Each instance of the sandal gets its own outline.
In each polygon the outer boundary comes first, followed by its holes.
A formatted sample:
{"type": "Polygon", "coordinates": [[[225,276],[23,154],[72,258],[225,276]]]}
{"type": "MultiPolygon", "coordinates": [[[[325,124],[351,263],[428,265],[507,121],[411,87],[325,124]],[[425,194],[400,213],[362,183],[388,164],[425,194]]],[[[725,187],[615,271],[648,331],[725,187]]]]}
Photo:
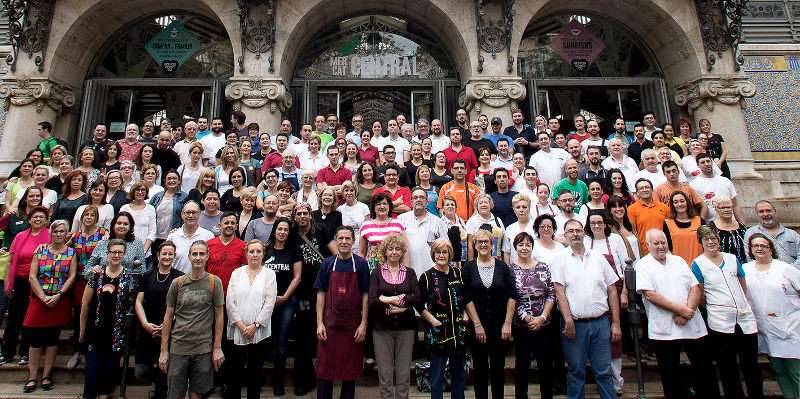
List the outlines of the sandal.
{"type": "Polygon", "coordinates": [[[52,378],[49,376],[47,376],[42,378],[40,385],[44,391],[48,391],[52,390],[54,386],[52,378]]]}
{"type": "Polygon", "coordinates": [[[35,391],[36,387],[37,387],[36,380],[27,380],[23,388],[23,392],[26,393],[31,393],[31,392],[35,391]]]}

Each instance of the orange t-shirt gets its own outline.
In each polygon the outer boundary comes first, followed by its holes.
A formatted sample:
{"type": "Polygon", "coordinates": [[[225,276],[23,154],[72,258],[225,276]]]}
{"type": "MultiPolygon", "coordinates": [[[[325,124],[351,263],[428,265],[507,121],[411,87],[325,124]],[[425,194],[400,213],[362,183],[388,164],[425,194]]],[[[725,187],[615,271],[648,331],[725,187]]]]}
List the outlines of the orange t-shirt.
{"type": "Polygon", "coordinates": [[[675,189],[666,182],[657,186],[654,190],[653,195],[660,201],[665,204],[669,204],[670,198],[674,191],[681,191],[688,197],[693,206],[697,206],[703,203],[703,198],[691,187],[689,183],[680,183],[679,188],[675,189]]]}
{"type": "Polygon", "coordinates": [[[437,208],[442,209],[445,196],[449,196],[453,197],[456,203],[456,214],[463,220],[467,221],[474,211],[474,201],[481,192],[480,188],[476,185],[471,183],[466,183],[470,189],[468,193],[464,183],[458,184],[454,181],[450,181],[442,186],[439,192],[439,198],[437,204],[437,208]]]}
{"type": "Polygon", "coordinates": [[[653,229],[662,230],[664,222],[669,213],[669,208],[664,204],[655,199],[650,205],[646,205],[639,200],[628,207],[628,217],[636,231],[636,233],[639,243],[641,256],[646,256],[649,252],[647,247],[646,236],[647,231],[653,229]]]}

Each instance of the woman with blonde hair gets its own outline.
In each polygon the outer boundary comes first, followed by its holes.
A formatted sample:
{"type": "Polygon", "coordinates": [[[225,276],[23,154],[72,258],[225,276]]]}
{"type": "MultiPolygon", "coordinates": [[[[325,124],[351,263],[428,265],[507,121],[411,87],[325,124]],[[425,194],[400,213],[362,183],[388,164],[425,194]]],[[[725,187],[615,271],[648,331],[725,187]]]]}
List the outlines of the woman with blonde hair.
{"type": "Polygon", "coordinates": [[[438,204],[439,192],[438,188],[431,183],[431,167],[425,163],[416,168],[415,181],[417,187],[421,188],[426,192],[427,200],[426,210],[435,216],[439,216],[439,210],[436,205],[438,204]]]}
{"type": "Polygon", "coordinates": [[[474,260],[476,253],[476,247],[474,241],[474,236],[478,230],[484,230],[489,232],[491,236],[491,244],[492,256],[498,257],[502,257],[503,236],[505,231],[505,227],[502,221],[492,213],[494,206],[494,202],[491,196],[483,192],[475,198],[474,203],[476,211],[467,221],[465,226],[467,233],[467,260],[474,260]]]}
{"type": "Polygon", "coordinates": [[[251,221],[259,219],[263,216],[261,211],[255,209],[257,193],[255,187],[248,187],[243,189],[240,195],[240,200],[242,209],[239,215],[238,229],[237,234],[239,238],[244,239],[245,232],[251,221]]]}
{"type": "Polygon", "coordinates": [[[156,194],[165,190],[160,184],[159,168],[155,165],[151,164],[143,167],[141,171],[141,178],[140,182],[144,184],[148,191],[148,198],[152,197],[156,194]]]}
{"type": "Polygon", "coordinates": [[[334,231],[338,226],[342,225],[342,214],[336,209],[337,205],[336,191],[331,187],[329,186],[322,189],[319,194],[320,201],[319,208],[316,210],[312,211],[312,217],[314,218],[315,224],[325,226],[329,232],[334,231]]]}
{"type": "Polygon", "coordinates": [[[317,191],[317,187],[315,181],[315,176],[316,172],[312,170],[303,170],[301,177],[301,187],[292,195],[292,199],[296,202],[307,202],[311,207],[312,211],[316,211],[319,207],[319,199],[317,191]]]}
{"type": "MultiPolygon", "coordinates": [[[[342,195],[345,202],[336,209],[342,214],[341,224],[351,228],[354,232],[358,232],[365,221],[369,217],[370,211],[367,205],[358,201],[358,188],[356,184],[351,181],[346,181],[341,185],[342,195]]],[[[353,247],[353,252],[359,253],[359,240],[354,240],[353,247]]]]}
{"type": "Polygon", "coordinates": [[[189,162],[180,165],[177,170],[181,177],[182,182],[181,187],[181,191],[188,193],[194,188],[196,187],[200,178],[204,168],[202,164],[202,157],[204,150],[203,145],[199,142],[195,142],[190,145],[188,150],[189,154],[189,162]]]}
{"type": "Polygon", "coordinates": [[[384,239],[378,251],[378,256],[382,261],[381,265],[373,270],[370,276],[368,302],[371,322],[373,326],[373,340],[375,356],[379,379],[381,397],[386,399],[407,398],[409,393],[410,371],[415,335],[416,321],[414,310],[420,300],[419,287],[415,271],[402,263],[408,249],[407,241],[401,234],[391,234],[384,239]]]}
{"type": "Polygon", "coordinates": [[[200,172],[196,185],[189,192],[188,200],[194,201],[199,204],[202,204],[202,198],[205,192],[212,188],[216,188],[216,176],[213,168],[203,168],[200,172]]]}
{"type": "Polygon", "coordinates": [[[217,189],[220,193],[221,196],[233,187],[230,181],[230,174],[235,168],[240,168],[239,163],[240,159],[238,149],[232,145],[225,145],[221,151],[220,164],[215,167],[214,172],[216,177],[217,189]]]}
{"type": "Polygon", "coordinates": [[[156,212],[154,206],[146,202],[149,197],[147,192],[147,188],[144,182],[138,181],[133,184],[129,195],[130,203],[125,205],[121,208],[121,212],[128,212],[134,220],[134,235],[142,241],[144,252],[147,258],[150,256],[150,249],[152,244],[156,238],[156,212]]]}

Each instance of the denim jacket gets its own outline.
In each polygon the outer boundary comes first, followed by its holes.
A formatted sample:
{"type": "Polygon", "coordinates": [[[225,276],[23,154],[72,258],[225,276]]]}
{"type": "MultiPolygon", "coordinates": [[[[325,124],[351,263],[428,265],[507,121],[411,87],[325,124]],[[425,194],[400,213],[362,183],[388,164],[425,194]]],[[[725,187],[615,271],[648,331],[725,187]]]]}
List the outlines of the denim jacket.
{"type": "MultiPolygon", "coordinates": [[[[171,228],[174,229],[179,227],[182,225],[181,212],[183,206],[188,199],[188,194],[181,191],[177,191],[173,198],[173,207],[172,224],[171,228]]],[[[160,191],[162,192],[157,193],[150,199],[150,203],[154,208],[158,208],[159,205],[165,194],[165,191],[160,191]]]]}

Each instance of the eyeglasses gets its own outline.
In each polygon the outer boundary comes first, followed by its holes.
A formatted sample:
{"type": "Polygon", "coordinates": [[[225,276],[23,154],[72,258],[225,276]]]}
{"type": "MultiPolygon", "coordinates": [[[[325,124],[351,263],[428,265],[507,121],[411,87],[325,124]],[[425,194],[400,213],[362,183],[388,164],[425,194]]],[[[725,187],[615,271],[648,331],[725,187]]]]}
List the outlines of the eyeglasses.
{"type": "Polygon", "coordinates": [[[492,242],[489,240],[479,240],[475,241],[477,245],[488,245],[492,242]]]}
{"type": "Polygon", "coordinates": [[[770,245],[766,244],[753,244],[752,243],[751,248],[756,249],[769,249],[771,248],[770,245]]]}
{"type": "Polygon", "coordinates": [[[125,252],[123,251],[109,251],[108,253],[113,256],[121,256],[125,254],[125,252]]]}

